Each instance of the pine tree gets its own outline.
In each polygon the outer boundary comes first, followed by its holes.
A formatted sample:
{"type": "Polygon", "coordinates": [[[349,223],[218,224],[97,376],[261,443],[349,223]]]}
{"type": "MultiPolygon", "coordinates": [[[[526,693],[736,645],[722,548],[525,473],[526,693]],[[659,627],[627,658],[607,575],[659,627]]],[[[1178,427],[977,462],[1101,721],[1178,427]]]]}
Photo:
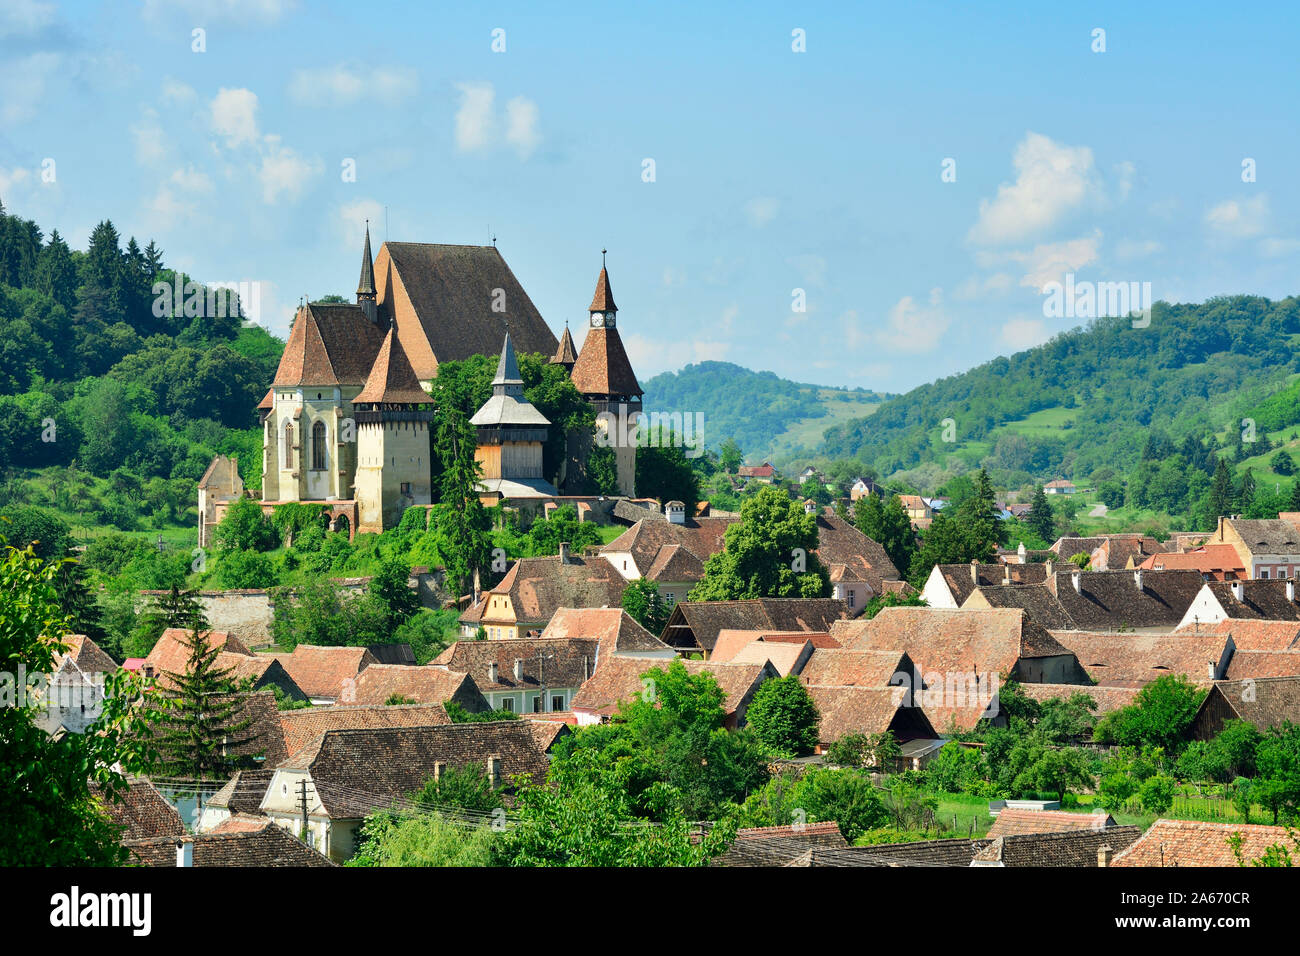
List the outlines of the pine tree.
{"type": "Polygon", "coordinates": [[[222,668],[216,662],[221,649],[210,642],[210,632],[194,627],[182,642],[191,651],[183,673],[165,671],[161,674],[171,685],[169,706],[155,710],[154,728],[162,773],[167,775],[197,781],[227,779],[244,761],[233,752],[256,739],[249,731],[253,719],[244,715],[246,687],[233,677],[234,667],[222,668]]]}
{"type": "Polygon", "coordinates": [[[1254,502],[1256,494],[1256,484],[1252,469],[1248,468],[1242,476],[1241,480],[1236,493],[1236,503],[1237,513],[1244,516],[1250,509],[1254,502]]]}
{"type": "Polygon", "coordinates": [[[1225,458],[1220,457],[1217,461],[1211,486],[1209,500],[1210,517],[1217,520],[1218,517],[1229,515],[1232,511],[1234,493],[1232,477],[1225,458]]]}
{"type": "Polygon", "coordinates": [[[1300,480],[1293,485],[1290,499],[1289,508],[1292,512],[1300,511],[1300,480]]]}
{"type": "Polygon", "coordinates": [[[476,432],[468,418],[460,408],[449,405],[439,410],[438,425],[434,440],[434,453],[441,467],[439,485],[441,502],[447,508],[437,509],[433,518],[437,523],[448,579],[462,586],[467,585],[475,570],[482,571],[488,564],[491,549],[490,518],[479,498],[480,466],[475,458],[476,432]]]}
{"type": "Polygon", "coordinates": [[[1044,542],[1050,543],[1055,540],[1055,527],[1053,510],[1042,485],[1036,488],[1031,500],[1031,509],[1025,521],[1032,531],[1044,542]]]}

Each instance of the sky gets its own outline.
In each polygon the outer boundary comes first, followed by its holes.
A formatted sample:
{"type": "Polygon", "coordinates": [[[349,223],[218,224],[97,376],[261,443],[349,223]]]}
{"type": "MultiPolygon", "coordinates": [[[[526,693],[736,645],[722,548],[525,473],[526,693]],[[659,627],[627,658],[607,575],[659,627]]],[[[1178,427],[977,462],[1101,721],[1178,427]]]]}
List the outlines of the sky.
{"type": "Polygon", "coordinates": [[[1189,302],[1245,292],[1277,298],[1300,292],[1300,211],[1295,182],[1299,151],[1295,5],[1099,4],[869,4],[313,3],[302,0],[150,0],[112,3],[5,0],[0,7],[0,201],[81,249],[99,220],[164,249],[166,262],[208,282],[256,282],[258,321],[283,337],[301,295],[354,294],[365,219],[375,240],[496,244],[557,337],[567,321],[580,346],[604,247],[624,338],[639,378],[714,358],[808,382],[897,392],[1043,342],[1083,321],[1046,308],[1052,283],[1148,282],[1152,298],[1189,302]]]}

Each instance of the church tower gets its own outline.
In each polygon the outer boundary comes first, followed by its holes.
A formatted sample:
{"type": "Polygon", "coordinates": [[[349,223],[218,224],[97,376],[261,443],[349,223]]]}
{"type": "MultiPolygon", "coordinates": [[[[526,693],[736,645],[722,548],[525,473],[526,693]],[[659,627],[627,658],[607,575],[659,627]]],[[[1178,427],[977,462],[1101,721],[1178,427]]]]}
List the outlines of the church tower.
{"type": "Polygon", "coordinates": [[[357,447],[355,490],[359,532],[381,532],[397,525],[405,508],[415,504],[431,504],[431,397],[423,390],[393,328],[389,328],[362,391],[353,400],[357,447]]]}
{"type": "Polygon", "coordinates": [[[571,374],[577,359],[577,352],[566,321],[566,326],[556,353],[551,359],[549,364],[562,366],[566,373],[571,374]]]}
{"type": "Polygon", "coordinates": [[[492,384],[493,394],[471,418],[477,437],[475,457],[481,468],[480,485],[484,493],[481,497],[485,505],[491,506],[502,499],[551,498],[559,493],[544,477],[544,444],[548,436],[550,421],[524,397],[524,388],[510,334],[507,329],[496,374],[492,384]]]}
{"type": "Polygon", "coordinates": [[[592,403],[597,415],[597,444],[614,447],[620,493],[635,497],[635,474],[637,419],[642,410],[642,392],[631,366],[617,328],[617,311],[607,270],[602,259],[602,266],[589,310],[589,327],[586,338],[572,370],[571,379],[578,391],[592,403]]]}
{"type": "Polygon", "coordinates": [[[372,323],[378,324],[377,305],[377,293],[374,277],[373,260],[368,225],[368,220],[366,220],[363,260],[356,297],[357,303],[372,323]]]}

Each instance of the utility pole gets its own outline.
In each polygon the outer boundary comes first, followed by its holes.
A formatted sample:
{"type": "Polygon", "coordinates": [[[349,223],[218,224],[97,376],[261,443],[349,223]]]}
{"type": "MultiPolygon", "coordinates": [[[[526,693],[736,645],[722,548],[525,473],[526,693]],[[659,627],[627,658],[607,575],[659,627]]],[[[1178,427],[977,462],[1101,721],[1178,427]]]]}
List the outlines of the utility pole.
{"type": "Polygon", "coordinates": [[[301,805],[302,821],[302,838],[310,843],[307,795],[307,787],[308,781],[304,778],[298,782],[299,796],[301,805]]]}

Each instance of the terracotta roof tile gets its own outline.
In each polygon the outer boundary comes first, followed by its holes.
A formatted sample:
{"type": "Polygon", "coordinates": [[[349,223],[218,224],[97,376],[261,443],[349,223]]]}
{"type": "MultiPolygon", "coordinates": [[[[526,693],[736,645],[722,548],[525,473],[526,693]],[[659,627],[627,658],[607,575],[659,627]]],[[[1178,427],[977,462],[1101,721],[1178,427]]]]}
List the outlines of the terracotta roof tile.
{"type": "Polygon", "coordinates": [[[1286,827],[1158,819],[1140,838],[1114,858],[1111,865],[1121,867],[1237,867],[1237,861],[1228,842],[1228,837],[1239,833],[1243,837],[1242,854],[1246,861],[1257,860],[1269,846],[1280,843],[1294,852],[1294,845],[1288,837],[1286,827]]]}
{"type": "Polygon", "coordinates": [[[421,386],[401,344],[396,336],[394,328],[390,328],[385,337],[362,390],[353,400],[353,404],[432,404],[432,398],[421,386]]]}
{"type": "Polygon", "coordinates": [[[987,834],[988,838],[1035,833],[1054,833],[1098,830],[1116,826],[1116,821],[1107,813],[1082,813],[1066,811],[1040,810],[1006,807],[1000,811],[987,834]]]}

